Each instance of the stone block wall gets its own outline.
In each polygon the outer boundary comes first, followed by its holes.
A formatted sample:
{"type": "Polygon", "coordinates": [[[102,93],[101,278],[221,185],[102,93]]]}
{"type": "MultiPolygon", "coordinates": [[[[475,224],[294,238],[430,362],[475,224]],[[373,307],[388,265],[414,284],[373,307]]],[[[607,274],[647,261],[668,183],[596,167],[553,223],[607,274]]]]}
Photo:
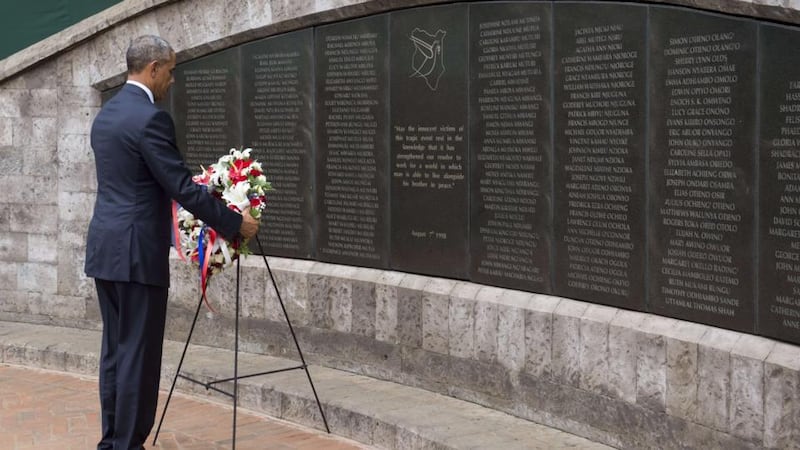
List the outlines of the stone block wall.
{"type": "MultiPolygon", "coordinates": [[[[313,363],[340,368],[469,400],[619,447],[630,448],[800,448],[800,348],[758,337],[652,315],[559,298],[431,277],[299,260],[269,258],[280,292],[307,358],[313,363]]],[[[159,34],[174,44],[180,62],[257,38],[325,22],[433,2],[413,0],[395,2],[343,0],[291,2],[287,0],[129,0],[0,62],[0,171],[5,188],[0,203],[0,319],[97,329],[100,325],[93,283],[83,275],[85,233],[94,201],[95,175],[88,135],[91,123],[100,106],[100,91],[124,81],[124,53],[129,37],[146,33],[159,34]]],[[[252,256],[241,267],[242,350],[290,357],[295,350],[263,260],[252,256]]],[[[217,313],[201,310],[200,326],[193,342],[232,348],[233,333],[235,270],[230,270],[213,280],[208,297],[217,313]]],[[[168,338],[184,340],[198,302],[197,275],[174,259],[168,338]]],[[[662,2],[800,23],[800,3],[765,0],[719,2],[714,0],[678,0],[662,2]]]]}

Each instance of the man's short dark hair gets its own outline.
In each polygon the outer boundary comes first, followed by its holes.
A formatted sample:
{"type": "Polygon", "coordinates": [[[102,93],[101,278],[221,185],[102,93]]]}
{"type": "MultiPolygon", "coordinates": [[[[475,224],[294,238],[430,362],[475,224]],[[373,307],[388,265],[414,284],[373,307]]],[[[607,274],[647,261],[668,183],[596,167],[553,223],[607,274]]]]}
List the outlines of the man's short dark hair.
{"type": "Polygon", "coordinates": [[[152,61],[168,61],[174,52],[169,43],[160,37],[152,35],[143,35],[132,40],[126,54],[126,62],[129,75],[139,73],[152,61]]]}

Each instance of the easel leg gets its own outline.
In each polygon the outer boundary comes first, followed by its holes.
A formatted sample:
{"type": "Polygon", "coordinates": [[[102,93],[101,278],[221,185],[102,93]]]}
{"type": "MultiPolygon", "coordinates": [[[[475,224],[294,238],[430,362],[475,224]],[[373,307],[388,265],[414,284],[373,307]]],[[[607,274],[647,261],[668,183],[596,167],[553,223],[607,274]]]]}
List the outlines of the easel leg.
{"type": "Polygon", "coordinates": [[[264,251],[258,235],[256,235],[256,240],[262,257],[267,269],[286,321],[301,361],[302,366],[306,374],[313,393],[324,424],[327,432],[330,433],[328,423],[315,388],[305,360],[295,333],[279,291],[277,287],[276,281],[269,265],[264,251]]]}

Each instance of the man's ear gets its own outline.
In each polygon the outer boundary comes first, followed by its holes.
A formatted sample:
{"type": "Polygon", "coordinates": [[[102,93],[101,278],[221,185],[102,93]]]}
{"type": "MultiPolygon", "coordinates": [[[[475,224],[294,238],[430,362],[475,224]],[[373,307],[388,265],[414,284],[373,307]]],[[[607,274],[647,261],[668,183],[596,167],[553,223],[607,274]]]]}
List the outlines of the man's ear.
{"type": "Polygon", "coordinates": [[[150,73],[151,78],[155,79],[158,66],[158,61],[155,60],[148,64],[148,68],[150,73]]]}

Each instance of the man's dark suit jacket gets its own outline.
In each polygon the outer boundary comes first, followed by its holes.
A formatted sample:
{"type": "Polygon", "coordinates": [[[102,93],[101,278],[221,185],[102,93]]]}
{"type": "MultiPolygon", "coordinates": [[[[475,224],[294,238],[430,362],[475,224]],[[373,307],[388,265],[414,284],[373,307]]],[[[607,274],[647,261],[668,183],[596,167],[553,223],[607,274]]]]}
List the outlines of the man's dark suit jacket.
{"type": "Polygon", "coordinates": [[[171,199],[175,199],[184,207],[227,238],[236,236],[241,225],[241,215],[226,208],[224,204],[207,193],[191,180],[192,174],[184,164],[176,145],[174,124],[169,114],[151,103],[146,93],[140,87],[126,83],[118,93],[105,104],[94,121],[91,132],[91,142],[96,162],[98,187],[94,213],[88,230],[85,270],[87,276],[110,281],[131,282],[165,287],[169,286],[169,249],[171,241],[171,199]]]}

